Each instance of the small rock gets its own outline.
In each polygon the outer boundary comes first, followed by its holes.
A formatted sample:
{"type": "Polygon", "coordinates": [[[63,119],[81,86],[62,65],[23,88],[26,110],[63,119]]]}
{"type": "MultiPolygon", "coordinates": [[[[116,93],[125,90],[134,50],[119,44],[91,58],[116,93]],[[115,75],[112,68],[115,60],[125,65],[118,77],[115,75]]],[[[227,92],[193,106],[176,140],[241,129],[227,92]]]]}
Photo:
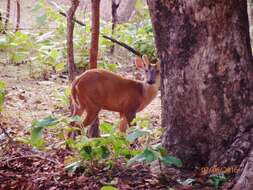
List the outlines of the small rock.
{"type": "Polygon", "coordinates": [[[39,81],[38,84],[41,85],[51,85],[55,83],[52,81],[39,81]]]}

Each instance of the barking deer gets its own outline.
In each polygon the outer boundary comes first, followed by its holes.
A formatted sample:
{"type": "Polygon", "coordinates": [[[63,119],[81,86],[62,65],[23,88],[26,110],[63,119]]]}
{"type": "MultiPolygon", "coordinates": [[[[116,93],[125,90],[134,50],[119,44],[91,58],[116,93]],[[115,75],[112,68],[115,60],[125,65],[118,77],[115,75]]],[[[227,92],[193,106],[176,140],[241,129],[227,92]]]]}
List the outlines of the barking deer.
{"type": "Polygon", "coordinates": [[[126,132],[127,128],[135,117],[137,112],[142,111],[156,96],[160,86],[160,63],[158,62],[154,64],[150,63],[146,55],[144,55],[140,58],[136,59],[135,63],[138,68],[145,69],[146,80],[142,82],[136,80],[128,79],[109,71],[101,69],[92,69],[85,72],[73,81],[71,89],[72,115],[76,115],[81,116],[85,110],[87,112],[86,117],[83,122],[82,127],[85,127],[94,123],[98,118],[98,112],[102,109],[119,112],[121,119],[119,130],[124,133],[126,132]]]}

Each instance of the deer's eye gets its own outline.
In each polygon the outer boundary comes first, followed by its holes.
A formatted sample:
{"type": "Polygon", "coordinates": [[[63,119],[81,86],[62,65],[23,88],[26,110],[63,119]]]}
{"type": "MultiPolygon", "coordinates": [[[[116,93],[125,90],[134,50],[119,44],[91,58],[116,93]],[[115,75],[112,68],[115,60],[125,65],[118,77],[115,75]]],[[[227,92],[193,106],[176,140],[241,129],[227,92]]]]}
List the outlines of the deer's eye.
{"type": "Polygon", "coordinates": [[[148,71],[146,68],[145,72],[147,73],[148,71]]]}

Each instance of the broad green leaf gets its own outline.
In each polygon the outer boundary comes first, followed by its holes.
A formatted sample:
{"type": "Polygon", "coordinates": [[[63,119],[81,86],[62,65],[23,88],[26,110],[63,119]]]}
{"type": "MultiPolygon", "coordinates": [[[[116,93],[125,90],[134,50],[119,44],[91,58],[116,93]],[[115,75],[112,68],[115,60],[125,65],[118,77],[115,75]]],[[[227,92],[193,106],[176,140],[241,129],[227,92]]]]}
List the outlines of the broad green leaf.
{"type": "Polygon", "coordinates": [[[76,115],[71,118],[72,120],[73,121],[82,123],[80,122],[82,122],[82,118],[80,116],[76,115]]]}
{"type": "Polygon", "coordinates": [[[57,49],[55,47],[50,53],[50,57],[55,61],[59,54],[57,49]]]}
{"type": "Polygon", "coordinates": [[[112,186],[104,186],[99,190],[117,190],[119,189],[112,186]]]}
{"type": "Polygon", "coordinates": [[[113,129],[113,125],[112,125],[108,123],[105,122],[101,124],[100,127],[102,133],[111,133],[113,129]]]}
{"type": "Polygon", "coordinates": [[[61,62],[55,65],[55,67],[56,71],[60,71],[64,70],[65,66],[66,65],[62,62],[61,62]]]}
{"type": "Polygon", "coordinates": [[[150,163],[156,160],[157,158],[158,160],[158,158],[154,151],[153,151],[149,149],[145,149],[143,153],[144,158],[145,156],[145,161],[148,163],[150,163]]]}
{"type": "Polygon", "coordinates": [[[104,159],[108,158],[110,154],[110,151],[106,146],[102,146],[100,147],[101,151],[101,158],[104,159]]]}
{"type": "Polygon", "coordinates": [[[141,137],[147,133],[144,131],[142,131],[138,129],[135,130],[135,131],[127,135],[127,139],[131,144],[133,142],[140,137],[141,137]]]}
{"type": "Polygon", "coordinates": [[[167,157],[163,157],[161,161],[166,165],[168,166],[175,165],[177,167],[182,167],[183,165],[181,160],[173,156],[165,156],[167,157]]]}
{"type": "Polygon", "coordinates": [[[134,163],[135,162],[141,162],[145,160],[145,157],[142,152],[141,154],[139,154],[135,156],[129,160],[128,160],[127,164],[128,166],[134,163]]]}
{"type": "Polygon", "coordinates": [[[43,127],[36,127],[32,129],[31,134],[31,144],[36,147],[38,148],[41,147],[44,143],[43,139],[42,138],[43,127]]]}
{"type": "Polygon", "coordinates": [[[59,123],[59,120],[55,117],[50,116],[48,117],[47,117],[36,122],[36,126],[39,127],[43,127],[41,128],[57,125],[55,124],[59,123]]]}
{"type": "Polygon", "coordinates": [[[89,145],[85,146],[84,145],[80,151],[80,156],[84,159],[88,160],[92,159],[93,148],[89,145]]]}
{"type": "Polygon", "coordinates": [[[82,151],[84,151],[88,154],[90,155],[92,152],[92,147],[90,146],[84,146],[82,149],[82,151]]]}
{"type": "Polygon", "coordinates": [[[212,175],[210,176],[208,182],[214,186],[216,188],[218,188],[222,186],[223,184],[227,179],[223,173],[222,174],[218,174],[212,175]]]}
{"type": "Polygon", "coordinates": [[[158,151],[159,151],[159,152],[163,158],[164,157],[167,155],[167,150],[163,147],[161,143],[156,143],[158,144],[155,144],[151,146],[153,150],[158,151]]]}

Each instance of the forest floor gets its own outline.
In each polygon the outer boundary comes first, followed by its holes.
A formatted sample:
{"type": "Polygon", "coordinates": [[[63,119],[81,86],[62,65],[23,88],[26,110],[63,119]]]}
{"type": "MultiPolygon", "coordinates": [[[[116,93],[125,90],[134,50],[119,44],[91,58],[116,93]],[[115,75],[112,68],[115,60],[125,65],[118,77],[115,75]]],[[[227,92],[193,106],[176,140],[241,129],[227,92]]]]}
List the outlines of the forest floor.
{"type": "MultiPolygon", "coordinates": [[[[70,153],[64,149],[53,150],[43,153],[26,145],[12,141],[7,144],[3,143],[9,138],[3,132],[0,136],[1,148],[0,155],[0,189],[95,189],[99,189],[104,184],[114,181],[120,189],[166,189],[166,185],[160,183],[158,177],[152,174],[147,166],[139,165],[123,169],[122,163],[118,163],[116,167],[112,170],[104,171],[104,169],[94,168],[94,175],[87,177],[80,174],[69,174],[64,169],[64,157],[70,153]]],[[[68,84],[67,80],[62,77],[50,75],[32,79],[29,75],[31,69],[27,64],[18,66],[8,65],[0,65],[0,79],[6,82],[8,93],[5,100],[4,109],[1,116],[1,124],[5,131],[11,138],[21,137],[28,134],[26,129],[33,121],[44,118],[50,115],[69,114],[68,108],[63,106],[61,101],[59,100],[68,84]]],[[[137,115],[144,116],[148,116],[155,127],[160,126],[160,94],[143,112],[137,115]]],[[[100,115],[100,120],[104,120],[108,122],[115,123],[119,118],[118,114],[106,111],[103,111],[100,115]]],[[[125,73],[121,71],[121,74],[128,75],[125,73]]]]}
{"type": "MultiPolygon", "coordinates": [[[[204,188],[205,183],[202,175],[199,179],[199,174],[193,172],[187,173],[183,176],[175,172],[169,176],[157,171],[160,170],[158,163],[153,168],[143,164],[135,164],[127,167],[125,162],[120,160],[116,161],[115,166],[110,169],[100,166],[94,167],[90,173],[84,175],[81,171],[73,173],[66,172],[64,162],[65,158],[72,154],[70,151],[64,148],[52,148],[46,151],[40,151],[29,146],[13,140],[18,137],[22,137],[29,134],[27,127],[31,125],[32,121],[44,118],[50,115],[70,115],[68,107],[64,106],[61,98],[68,83],[65,75],[51,75],[44,73],[39,77],[31,78],[31,73],[31,67],[26,64],[17,66],[0,64],[0,79],[6,82],[8,93],[5,100],[4,109],[0,116],[1,131],[0,136],[0,190],[13,189],[26,190],[47,189],[51,190],[60,189],[76,189],[99,190],[103,185],[110,184],[115,186],[121,190],[130,190],[135,189],[142,190],[170,189],[169,187],[176,189],[212,189],[209,185],[204,188]],[[184,179],[196,177],[197,176],[199,180],[198,185],[194,187],[190,185],[181,185],[177,183],[177,179],[184,179]]],[[[155,100],[142,112],[138,113],[137,117],[148,117],[152,127],[161,127],[161,109],[160,92],[155,100]]],[[[112,123],[117,123],[119,118],[118,114],[106,111],[102,111],[100,115],[100,120],[112,123]]],[[[129,78],[135,78],[135,72],[129,66],[117,70],[120,74],[129,78]]],[[[46,135],[44,138],[52,141],[51,137],[46,135]]],[[[33,67],[32,72],[36,72],[33,67]]]]}

